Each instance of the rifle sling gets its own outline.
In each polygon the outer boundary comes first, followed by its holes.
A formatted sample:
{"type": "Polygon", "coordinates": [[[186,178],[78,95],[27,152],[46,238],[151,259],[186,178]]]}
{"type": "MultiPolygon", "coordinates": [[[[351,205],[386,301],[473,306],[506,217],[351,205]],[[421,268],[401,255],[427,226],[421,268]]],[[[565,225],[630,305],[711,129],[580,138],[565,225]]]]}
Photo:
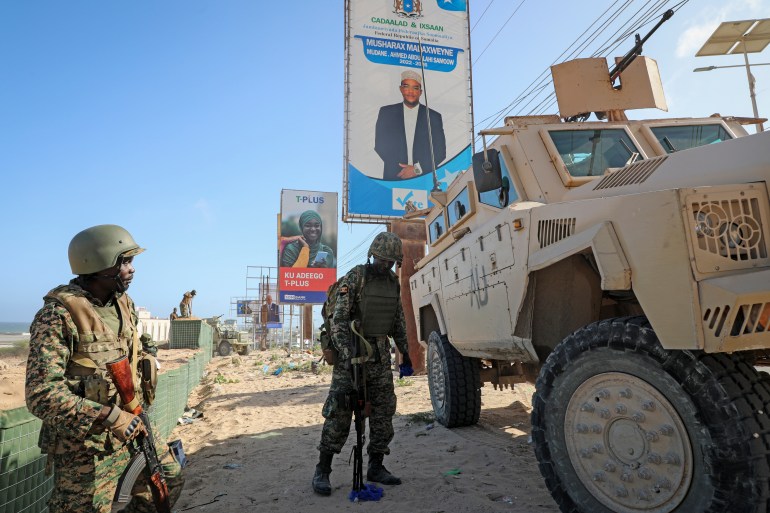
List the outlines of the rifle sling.
{"type": "Polygon", "coordinates": [[[350,326],[352,332],[359,338],[363,345],[366,353],[362,356],[356,357],[351,358],[351,364],[355,365],[364,363],[370,360],[373,353],[373,349],[371,345],[361,333],[356,329],[355,325],[355,321],[351,321],[350,326]]]}

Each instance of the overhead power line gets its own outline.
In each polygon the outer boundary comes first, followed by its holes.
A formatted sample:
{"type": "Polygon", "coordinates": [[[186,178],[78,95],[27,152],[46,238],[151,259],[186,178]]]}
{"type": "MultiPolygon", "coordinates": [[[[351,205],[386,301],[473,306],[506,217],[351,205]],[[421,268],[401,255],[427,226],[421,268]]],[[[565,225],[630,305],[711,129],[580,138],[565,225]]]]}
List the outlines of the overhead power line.
{"type": "Polygon", "coordinates": [[[473,65],[475,65],[498,36],[500,33],[510,21],[520,8],[526,0],[522,0],[513,12],[492,38],[484,49],[476,58],[473,62],[473,65]]]}
{"type": "Polygon", "coordinates": [[[647,0],[631,14],[624,18],[624,14],[637,0],[616,0],[602,13],[542,72],[516,97],[504,107],[483,119],[477,124],[487,128],[496,126],[508,115],[537,115],[547,113],[552,108],[556,101],[552,86],[552,80],[550,76],[550,66],[582,56],[599,57],[597,56],[610,57],[617,48],[626,43],[630,36],[661,16],[663,11],[672,8],[677,11],[690,0],[682,0],[671,7],[667,7],[673,0],[647,0]]]}
{"type": "Polygon", "coordinates": [[[472,33],[473,31],[478,24],[483,18],[495,0],[491,0],[478,19],[471,29],[472,33]]]}

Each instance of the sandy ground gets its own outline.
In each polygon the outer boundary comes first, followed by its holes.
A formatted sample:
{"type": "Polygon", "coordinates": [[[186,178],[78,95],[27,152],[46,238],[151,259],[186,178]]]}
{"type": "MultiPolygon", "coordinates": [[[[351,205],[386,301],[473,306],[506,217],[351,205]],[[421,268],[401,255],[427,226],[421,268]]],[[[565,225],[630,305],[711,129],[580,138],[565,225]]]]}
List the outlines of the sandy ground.
{"type": "Polygon", "coordinates": [[[513,390],[495,390],[489,386],[482,388],[483,406],[479,425],[449,430],[433,422],[426,376],[408,378],[400,387],[397,383],[398,411],[394,420],[395,436],[385,465],[405,482],[401,486],[386,487],[383,499],[376,503],[350,503],[347,497],[352,484],[352,467],[347,463],[356,438],[353,429],[342,454],[334,459],[331,479],[334,489],[330,498],[314,494],[311,483],[323,419],[321,413],[331,377],[328,367],[320,366],[320,373],[288,369],[277,376],[272,374],[279,365],[286,369],[289,362],[299,368],[307,367],[311,355],[259,352],[243,357],[214,358],[208,367],[208,376],[189,398],[188,404],[203,413],[203,417],[175,429],[172,438],[182,438],[190,463],[186,470],[187,483],[175,511],[240,512],[247,511],[336,513],[340,511],[459,513],[510,512],[558,512],[543,483],[529,439],[529,416],[532,385],[522,385],[513,390]]]}
{"type": "MultiPolygon", "coordinates": [[[[330,368],[321,364],[317,374],[310,370],[314,355],[276,350],[211,360],[205,378],[188,399],[188,405],[203,413],[201,418],[175,428],[171,438],[181,438],[190,462],[185,471],[187,483],[174,512],[232,512],[337,513],[341,511],[447,513],[523,512],[558,512],[542,481],[529,439],[529,419],[532,385],[519,385],[513,390],[495,390],[490,386],[483,387],[481,421],[475,426],[449,430],[434,422],[426,376],[416,376],[397,383],[398,409],[394,422],[395,436],[385,463],[388,469],[404,481],[400,486],[387,487],[380,502],[352,503],[347,498],[353,480],[349,460],[356,436],[353,430],[342,454],[334,459],[331,479],[334,489],[330,498],[314,494],[311,484],[323,420],[321,413],[331,379],[330,368]],[[280,366],[284,370],[278,375],[273,374],[280,366]]],[[[23,388],[26,361],[24,357],[0,357],[0,410],[24,405],[23,388]]],[[[187,350],[160,351],[160,359],[168,369],[187,361],[187,350]]]]}

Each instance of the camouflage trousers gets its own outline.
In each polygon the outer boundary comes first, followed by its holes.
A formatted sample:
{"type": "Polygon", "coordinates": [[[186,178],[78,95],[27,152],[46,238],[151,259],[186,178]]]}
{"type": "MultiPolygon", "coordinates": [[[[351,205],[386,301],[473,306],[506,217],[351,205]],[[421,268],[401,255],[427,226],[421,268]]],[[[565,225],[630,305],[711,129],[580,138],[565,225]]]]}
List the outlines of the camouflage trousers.
{"type": "MultiPolygon", "coordinates": [[[[381,347],[379,360],[365,363],[367,395],[371,405],[371,411],[368,419],[369,429],[369,442],[367,448],[367,454],[377,453],[389,454],[389,444],[394,436],[392,418],[396,411],[397,400],[394,390],[393,375],[390,365],[390,352],[384,350],[383,344],[379,344],[381,347]]],[[[354,389],[350,372],[341,363],[334,366],[332,381],[327,399],[323,407],[322,414],[325,420],[318,450],[339,454],[344,446],[350,431],[353,412],[347,399],[354,389]]]]}
{"type": "MultiPolygon", "coordinates": [[[[85,446],[80,442],[73,442],[66,439],[61,441],[63,446],[54,457],[54,489],[48,503],[48,513],[110,513],[119,479],[129,462],[130,455],[126,447],[110,452],[85,446]]],[[[132,498],[122,511],[136,513],[155,513],[157,510],[153,504],[151,492],[142,473],[138,478],[132,490],[132,498]]],[[[167,479],[172,504],[179,497],[184,482],[179,465],[169,456],[159,452],[167,479]]]]}

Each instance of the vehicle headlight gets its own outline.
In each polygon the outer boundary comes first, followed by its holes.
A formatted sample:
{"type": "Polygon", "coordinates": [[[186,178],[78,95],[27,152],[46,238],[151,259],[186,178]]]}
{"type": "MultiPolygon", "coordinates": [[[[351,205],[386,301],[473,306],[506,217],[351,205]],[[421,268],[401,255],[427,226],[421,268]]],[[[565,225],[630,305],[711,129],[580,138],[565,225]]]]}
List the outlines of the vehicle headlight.
{"type": "Polygon", "coordinates": [[[701,209],[695,214],[696,222],[695,231],[699,237],[713,237],[723,232],[725,223],[724,224],[725,215],[723,211],[712,209],[701,209]]]}

